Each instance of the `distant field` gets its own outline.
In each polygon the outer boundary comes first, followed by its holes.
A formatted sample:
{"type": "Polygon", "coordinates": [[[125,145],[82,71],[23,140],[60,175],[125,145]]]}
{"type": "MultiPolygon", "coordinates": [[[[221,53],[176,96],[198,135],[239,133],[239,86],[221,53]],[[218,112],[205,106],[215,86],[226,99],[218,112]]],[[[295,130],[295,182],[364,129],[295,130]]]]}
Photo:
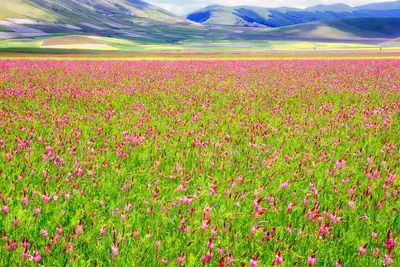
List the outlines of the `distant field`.
{"type": "Polygon", "coordinates": [[[61,36],[63,37],[54,38],[43,41],[42,46],[50,46],[61,45],[65,45],[78,44],[76,45],[83,44],[81,45],[90,44],[102,44],[102,43],[98,41],[88,37],[82,36],[61,36]]]}
{"type": "Polygon", "coordinates": [[[12,32],[12,31],[6,28],[0,26],[0,32],[12,32]]]}
{"type": "Polygon", "coordinates": [[[154,61],[171,60],[185,61],[196,60],[289,60],[304,59],[308,60],[323,59],[400,59],[400,52],[385,52],[381,53],[292,53],[250,54],[245,53],[229,54],[211,54],[179,53],[175,54],[167,53],[135,54],[54,54],[15,54],[17,53],[0,54],[0,60],[13,59],[48,60],[98,60],[105,61],[112,60],[129,61],[150,60],[154,61]]]}
{"type": "Polygon", "coordinates": [[[36,37],[20,39],[4,40],[0,40],[0,53],[43,53],[52,54],[56,53],[63,54],[103,54],[105,50],[113,50],[113,53],[119,54],[140,53],[220,53],[224,54],[235,53],[263,54],[268,53],[308,53],[312,52],[317,53],[342,52],[378,52],[382,50],[384,52],[400,52],[400,43],[395,40],[379,44],[358,43],[354,42],[347,43],[339,42],[284,41],[272,40],[253,40],[249,41],[241,40],[185,40],[174,43],[168,43],[162,40],[156,40],[150,41],[137,37],[133,38],[123,38],[111,36],[107,37],[84,35],[59,35],[61,36],[43,37],[36,37]]]}
{"type": "Polygon", "coordinates": [[[81,49],[104,50],[115,50],[118,48],[115,48],[94,38],[83,36],[63,36],[60,37],[48,39],[42,42],[41,46],[42,48],[65,49],[77,49],[81,48],[81,49]]]}

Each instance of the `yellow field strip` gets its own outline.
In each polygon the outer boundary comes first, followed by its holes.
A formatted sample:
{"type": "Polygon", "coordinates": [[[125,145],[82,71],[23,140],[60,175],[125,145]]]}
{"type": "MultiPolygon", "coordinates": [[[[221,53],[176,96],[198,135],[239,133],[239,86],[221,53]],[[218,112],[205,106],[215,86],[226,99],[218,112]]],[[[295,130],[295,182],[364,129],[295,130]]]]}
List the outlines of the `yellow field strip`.
{"type": "Polygon", "coordinates": [[[66,55],[0,55],[0,60],[18,59],[31,60],[119,60],[128,61],[151,60],[159,61],[160,60],[206,60],[295,60],[300,59],[304,60],[327,59],[400,59],[400,54],[386,53],[380,54],[336,54],[300,55],[245,55],[242,54],[238,55],[166,55],[106,55],[76,55],[72,56],[66,55]]]}

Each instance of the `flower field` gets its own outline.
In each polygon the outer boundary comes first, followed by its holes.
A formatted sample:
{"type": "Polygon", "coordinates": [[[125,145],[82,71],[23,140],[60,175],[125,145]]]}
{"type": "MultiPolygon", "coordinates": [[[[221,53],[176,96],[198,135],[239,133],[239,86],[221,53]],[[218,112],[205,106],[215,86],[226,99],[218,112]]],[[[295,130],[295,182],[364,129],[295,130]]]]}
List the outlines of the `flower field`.
{"type": "Polygon", "coordinates": [[[160,61],[36,60],[0,60],[0,265],[19,266],[41,264],[50,266],[73,265],[162,266],[268,266],[272,265],[325,266],[399,266],[400,202],[400,59],[260,60],[172,60],[160,61]]]}

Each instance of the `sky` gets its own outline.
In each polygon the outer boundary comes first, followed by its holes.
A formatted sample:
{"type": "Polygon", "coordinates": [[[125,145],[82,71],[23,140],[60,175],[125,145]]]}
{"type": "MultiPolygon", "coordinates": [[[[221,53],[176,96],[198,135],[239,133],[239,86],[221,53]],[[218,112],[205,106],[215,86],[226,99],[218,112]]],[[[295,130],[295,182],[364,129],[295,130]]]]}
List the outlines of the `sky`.
{"type": "Polygon", "coordinates": [[[176,14],[185,15],[191,12],[206,6],[213,4],[225,5],[230,6],[245,5],[249,5],[265,7],[278,7],[287,6],[291,7],[304,8],[312,6],[319,4],[331,4],[341,2],[353,6],[361,5],[369,3],[378,2],[387,2],[392,0],[348,0],[344,1],[332,0],[149,0],[145,1],[168,10],[176,14]]]}

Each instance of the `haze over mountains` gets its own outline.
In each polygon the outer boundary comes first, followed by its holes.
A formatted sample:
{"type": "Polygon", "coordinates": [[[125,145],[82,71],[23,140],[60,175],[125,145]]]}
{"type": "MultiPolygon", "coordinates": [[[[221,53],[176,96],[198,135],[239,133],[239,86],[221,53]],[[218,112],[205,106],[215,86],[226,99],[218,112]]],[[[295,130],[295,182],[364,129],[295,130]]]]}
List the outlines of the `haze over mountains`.
{"type": "Polygon", "coordinates": [[[0,5],[0,38],[7,41],[6,45],[12,41],[25,40],[40,46],[65,47],[83,44],[92,48],[113,48],[127,47],[133,44],[180,44],[187,42],[233,41],[237,40],[250,42],[254,41],[285,40],[361,43],[375,44],[397,42],[400,35],[400,1],[377,3],[354,7],[343,4],[319,5],[304,9],[290,8],[270,8],[247,6],[230,7],[215,5],[208,6],[190,14],[185,18],[140,0],[1,0],[0,5]]]}

